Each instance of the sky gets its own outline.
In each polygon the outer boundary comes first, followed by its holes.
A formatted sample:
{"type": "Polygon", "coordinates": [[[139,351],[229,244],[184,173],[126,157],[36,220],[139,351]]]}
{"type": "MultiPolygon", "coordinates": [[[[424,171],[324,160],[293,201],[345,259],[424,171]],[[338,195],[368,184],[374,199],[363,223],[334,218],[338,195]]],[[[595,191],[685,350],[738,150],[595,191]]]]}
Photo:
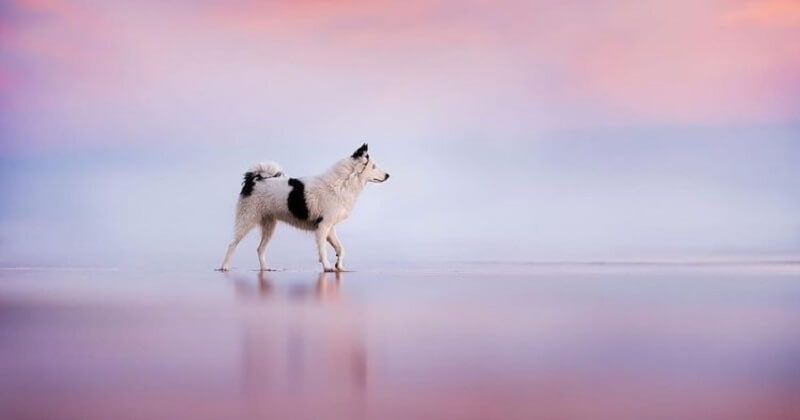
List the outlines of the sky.
{"type": "MultiPolygon", "coordinates": [[[[276,160],[291,177],[318,174],[367,140],[373,157],[393,176],[386,184],[368,186],[353,214],[339,229],[351,266],[408,261],[520,261],[798,255],[800,245],[800,43],[800,0],[643,1],[623,0],[573,1],[234,1],[0,0],[0,266],[217,266],[227,244],[242,173],[255,161],[276,160]]],[[[311,237],[283,225],[269,247],[268,260],[275,266],[314,266],[316,259],[311,237]]],[[[234,265],[256,267],[256,233],[241,245],[234,265]]]]}

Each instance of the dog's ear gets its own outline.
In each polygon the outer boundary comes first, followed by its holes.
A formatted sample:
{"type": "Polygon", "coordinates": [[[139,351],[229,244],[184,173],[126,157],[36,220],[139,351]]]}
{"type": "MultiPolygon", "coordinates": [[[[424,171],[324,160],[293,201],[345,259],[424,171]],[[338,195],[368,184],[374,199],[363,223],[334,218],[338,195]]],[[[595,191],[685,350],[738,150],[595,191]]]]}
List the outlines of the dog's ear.
{"type": "Polygon", "coordinates": [[[367,143],[363,143],[352,155],[352,159],[357,159],[363,156],[368,150],[368,145],[367,143]]]}

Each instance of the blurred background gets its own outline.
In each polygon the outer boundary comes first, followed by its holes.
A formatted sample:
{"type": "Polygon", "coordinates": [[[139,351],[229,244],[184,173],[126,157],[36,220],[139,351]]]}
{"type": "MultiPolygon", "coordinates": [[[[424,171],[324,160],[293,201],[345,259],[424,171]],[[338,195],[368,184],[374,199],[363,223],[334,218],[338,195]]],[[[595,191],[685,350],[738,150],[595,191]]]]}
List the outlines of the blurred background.
{"type": "MultiPolygon", "coordinates": [[[[0,8],[0,266],[216,267],[230,238],[241,175],[254,161],[276,160],[290,176],[316,175],[367,140],[373,157],[393,176],[387,184],[369,185],[350,219],[339,230],[353,268],[386,262],[423,261],[512,261],[758,258],[798,254],[800,243],[800,3],[794,0],[624,1],[293,1],[177,1],[2,0],[0,8]]],[[[282,225],[269,249],[268,260],[276,267],[315,266],[316,258],[309,235],[282,225]]],[[[234,266],[257,267],[255,233],[240,246],[234,266]]]]}

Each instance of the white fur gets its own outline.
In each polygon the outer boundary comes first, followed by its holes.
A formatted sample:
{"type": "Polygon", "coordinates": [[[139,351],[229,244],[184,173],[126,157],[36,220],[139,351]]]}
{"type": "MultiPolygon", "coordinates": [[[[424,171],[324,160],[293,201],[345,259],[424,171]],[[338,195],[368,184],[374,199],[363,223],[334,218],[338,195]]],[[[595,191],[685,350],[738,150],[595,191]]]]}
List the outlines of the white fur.
{"type": "Polygon", "coordinates": [[[282,173],[282,168],[275,162],[270,161],[258,163],[252,166],[248,171],[253,173],[258,174],[265,178],[269,178],[283,174],[282,173]]]}
{"type": "Polygon", "coordinates": [[[348,217],[367,182],[383,182],[390,176],[379,168],[366,152],[357,158],[347,157],[334,164],[329,170],[318,176],[298,178],[305,184],[305,199],[309,212],[308,220],[300,220],[291,213],[288,207],[288,196],[292,189],[278,164],[273,162],[267,162],[254,165],[249,171],[261,175],[264,179],[257,181],[251,194],[246,197],[240,196],[237,206],[234,237],[228,248],[225,258],[220,270],[229,270],[232,256],[240,240],[255,226],[261,226],[261,240],[257,250],[261,270],[269,270],[265,259],[266,247],[279,220],[304,230],[314,231],[319,259],[325,271],[333,271],[328,259],[324,243],[328,241],[337,253],[336,271],[343,271],[344,249],[337,236],[335,226],[348,217]],[[321,216],[323,220],[318,224],[314,222],[321,216]]]}

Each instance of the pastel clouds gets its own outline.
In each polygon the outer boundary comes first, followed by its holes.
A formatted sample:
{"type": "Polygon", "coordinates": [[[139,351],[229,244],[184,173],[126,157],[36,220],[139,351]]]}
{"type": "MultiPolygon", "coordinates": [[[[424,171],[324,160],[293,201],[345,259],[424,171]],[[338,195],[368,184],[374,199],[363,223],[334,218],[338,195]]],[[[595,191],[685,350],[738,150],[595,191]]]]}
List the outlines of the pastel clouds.
{"type": "Polygon", "coordinates": [[[730,24],[753,25],[772,27],[793,27],[800,26],[800,2],[793,0],[758,0],[751,1],[731,10],[723,16],[723,21],[730,24]]]}
{"type": "Polygon", "coordinates": [[[308,115],[318,115],[331,121],[352,118],[386,121],[382,115],[403,116],[410,125],[445,119],[468,130],[489,131],[515,124],[523,131],[536,127],[564,128],[599,125],[774,123],[794,121],[800,117],[800,33],[798,3],[791,0],[674,2],[600,1],[400,1],[192,2],[157,2],[18,0],[3,5],[0,83],[3,110],[10,113],[2,128],[11,139],[13,132],[34,132],[34,144],[54,134],[26,126],[35,114],[54,122],[53,133],[79,129],[87,133],[102,125],[175,131],[194,120],[210,121],[225,131],[225,124],[258,128],[268,114],[283,124],[303,124],[308,115]]]}

